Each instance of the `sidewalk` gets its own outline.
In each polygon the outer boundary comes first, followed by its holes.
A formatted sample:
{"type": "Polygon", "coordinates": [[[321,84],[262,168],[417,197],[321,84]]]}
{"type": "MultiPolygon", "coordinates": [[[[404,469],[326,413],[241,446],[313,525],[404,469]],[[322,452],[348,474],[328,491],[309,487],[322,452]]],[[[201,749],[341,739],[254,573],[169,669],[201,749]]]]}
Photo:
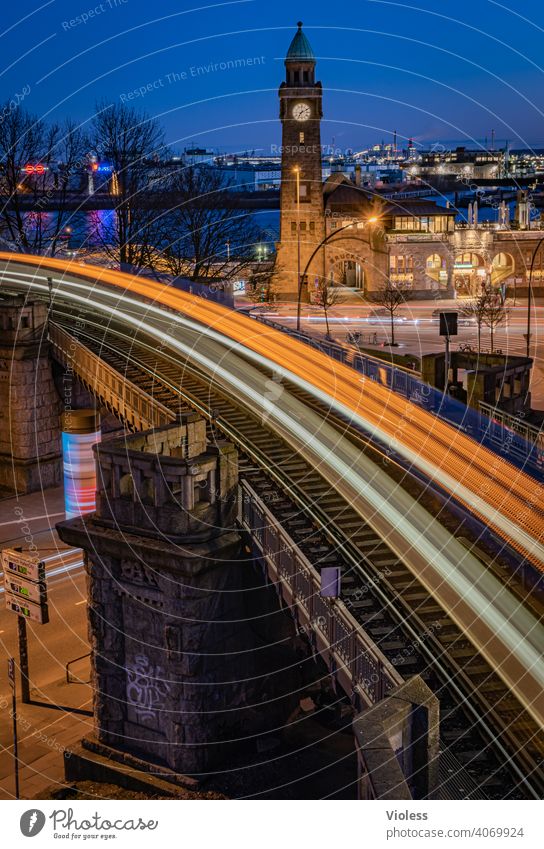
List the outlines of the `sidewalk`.
{"type": "MultiPolygon", "coordinates": [[[[17,706],[20,768],[20,789],[22,798],[37,798],[50,784],[63,783],[64,771],[63,752],[92,728],[92,717],[74,711],[89,711],[91,707],[91,687],[82,683],[66,684],[65,663],[88,652],[87,633],[85,573],[80,562],[65,564],[56,554],[69,550],[56,534],[55,523],[64,519],[64,498],[62,486],[16,498],[0,499],[0,549],[20,545],[27,550],[32,543],[51,565],[46,567],[50,621],[46,626],[27,621],[32,704],[24,705],[20,702],[21,688],[18,668],[17,615],[5,609],[4,595],[0,594],[0,799],[14,798],[14,768],[12,722],[12,695],[7,676],[7,657],[14,657],[16,661],[17,706]]],[[[73,675],[86,681],[89,676],[89,659],[74,664],[73,675]]]]}
{"type": "MultiPolygon", "coordinates": [[[[17,704],[20,770],[19,775],[21,798],[32,799],[39,798],[50,785],[64,785],[64,752],[92,730],[93,720],[88,714],[92,706],[92,695],[90,685],[82,683],[67,684],[65,679],[61,679],[46,687],[31,691],[31,698],[36,702],[28,705],[17,704]]],[[[0,799],[12,799],[15,795],[12,726],[12,711],[11,692],[5,692],[4,678],[0,703],[0,799]]],[[[88,681],[89,663],[88,659],[74,668],[74,673],[88,681]]],[[[20,688],[17,680],[19,696],[20,688]]]]}

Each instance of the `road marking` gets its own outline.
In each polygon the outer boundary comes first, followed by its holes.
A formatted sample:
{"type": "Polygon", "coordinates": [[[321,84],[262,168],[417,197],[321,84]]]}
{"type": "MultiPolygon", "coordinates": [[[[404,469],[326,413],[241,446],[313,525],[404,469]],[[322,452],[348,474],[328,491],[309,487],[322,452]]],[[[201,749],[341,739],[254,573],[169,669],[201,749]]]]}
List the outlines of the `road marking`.
{"type": "Polygon", "coordinates": [[[56,516],[65,516],[65,511],[53,513],[30,517],[22,517],[5,522],[0,522],[0,527],[9,525],[14,524],[24,524],[42,519],[47,519],[56,516]]]}

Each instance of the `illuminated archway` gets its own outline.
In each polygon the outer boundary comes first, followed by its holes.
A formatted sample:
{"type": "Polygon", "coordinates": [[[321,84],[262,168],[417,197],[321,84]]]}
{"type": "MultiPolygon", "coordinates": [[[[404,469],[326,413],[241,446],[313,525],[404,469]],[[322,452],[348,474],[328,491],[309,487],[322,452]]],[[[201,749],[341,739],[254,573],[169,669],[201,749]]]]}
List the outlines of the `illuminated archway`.
{"type": "Polygon", "coordinates": [[[493,286],[499,286],[509,278],[513,276],[515,269],[515,264],[514,259],[509,253],[501,252],[496,254],[492,261],[491,282],[493,286]]]}
{"type": "Polygon", "coordinates": [[[446,258],[437,253],[434,253],[426,258],[425,265],[425,270],[426,276],[430,278],[441,286],[446,287],[448,282],[447,263],[446,258]]]}
{"type": "Polygon", "coordinates": [[[481,293],[482,289],[486,286],[488,273],[484,258],[480,255],[474,252],[469,251],[457,255],[454,264],[454,286],[459,296],[472,297],[481,293]]]}

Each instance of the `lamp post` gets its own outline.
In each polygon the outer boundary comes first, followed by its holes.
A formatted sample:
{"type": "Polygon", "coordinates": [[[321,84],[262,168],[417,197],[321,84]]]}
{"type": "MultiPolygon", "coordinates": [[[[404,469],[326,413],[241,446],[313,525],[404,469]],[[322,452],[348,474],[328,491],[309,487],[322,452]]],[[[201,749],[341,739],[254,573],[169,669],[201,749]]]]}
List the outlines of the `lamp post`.
{"type": "Polygon", "coordinates": [[[532,279],[533,269],[537,253],[541,245],[544,241],[544,236],[538,242],[533,252],[531,262],[528,281],[528,293],[527,316],[526,348],[526,355],[528,359],[530,355],[531,322],[531,310],[532,288],[532,279]]]}
{"type": "Polygon", "coordinates": [[[295,166],[293,170],[296,176],[296,195],[297,217],[297,318],[296,327],[297,331],[300,331],[301,316],[301,298],[302,288],[301,265],[300,225],[300,166],[295,166]]]}
{"type": "MultiPolygon", "coordinates": [[[[344,225],[328,234],[325,238],[320,241],[310,256],[306,264],[302,275],[299,274],[299,283],[297,307],[297,331],[300,331],[300,305],[302,282],[306,277],[310,264],[319,250],[329,241],[344,230],[353,227],[355,222],[351,222],[348,224],[344,225]]],[[[374,216],[365,221],[364,224],[375,224],[379,219],[374,216]]]]}

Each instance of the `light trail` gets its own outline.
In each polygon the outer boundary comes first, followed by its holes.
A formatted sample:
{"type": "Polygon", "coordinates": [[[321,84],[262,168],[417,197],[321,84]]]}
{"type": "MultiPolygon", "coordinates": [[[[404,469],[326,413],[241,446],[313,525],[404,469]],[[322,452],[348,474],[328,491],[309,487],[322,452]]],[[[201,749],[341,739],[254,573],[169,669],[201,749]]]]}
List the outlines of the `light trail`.
{"type": "MultiPolygon", "coordinates": [[[[453,429],[379,386],[363,380],[358,374],[278,332],[261,332],[261,326],[198,298],[115,272],[85,268],[68,263],[34,258],[32,265],[47,269],[14,279],[23,290],[47,293],[45,275],[61,271],[79,278],[56,280],[59,295],[144,333],[172,355],[193,360],[244,408],[265,412],[267,423],[334,486],[439,601],[536,720],[544,728],[544,669],[541,659],[544,628],[485,567],[405,491],[392,487],[390,478],[324,418],[284,388],[279,403],[267,398],[267,376],[248,362],[284,373],[285,377],[338,409],[351,411],[352,419],[399,450],[418,460],[419,466],[444,486],[450,486],[459,500],[468,499],[474,512],[485,512],[491,523],[519,548],[529,547],[533,557],[543,563],[541,542],[542,512],[531,504],[521,527],[501,509],[510,485],[517,489],[510,505],[522,519],[520,494],[523,482],[538,487],[533,480],[453,429]],[[471,451],[469,466],[475,465],[472,477],[464,457],[447,472],[424,446],[428,440],[435,452],[450,451],[458,442],[471,451]],[[151,298],[185,314],[169,316],[184,338],[176,339],[164,331],[165,314],[158,307],[129,296],[120,297],[120,286],[135,295],[151,298]],[[417,416],[414,427],[410,418],[401,433],[390,432],[406,409],[417,416]],[[482,487],[485,480],[493,484],[487,493],[482,487]],[[500,465],[497,470],[485,462],[486,458],[500,465]]],[[[9,257],[11,267],[3,277],[13,285],[12,265],[22,261],[9,257]]]]}
{"type": "MultiPolygon", "coordinates": [[[[193,319],[201,329],[233,347],[243,345],[248,356],[252,351],[260,364],[272,369],[350,418],[353,422],[384,443],[494,529],[497,534],[544,572],[544,514],[540,505],[544,503],[544,488],[529,476],[453,427],[372,380],[364,378],[346,366],[272,328],[264,327],[219,305],[157,283],[106,269],[83,266],[76,263],[32,257],[19,258],[0,253],[0,262],[8,257],[9,263],[5,278],[25,285],[12,273],[14,265],[31,266],[36,285],[47,277],[47,271],[59,271],[84,280],[79,289],[96,300],[105,297],[119,303],[119,289],[142,296],[148,300],[138,328],[144,329],[152,316],[166,317],[155,303],[180,311],[185,315],[167,315],[171,322],[187,327],[194,327],[186,319],[193,319]]],[[[78,283],[63,276],[54,280],[60,288],[55,294],[65,296],[63,289],[78,287],[78,283]]],[[[121,300],[142,311],[142,303],[124,295],[121,300]]]]}

